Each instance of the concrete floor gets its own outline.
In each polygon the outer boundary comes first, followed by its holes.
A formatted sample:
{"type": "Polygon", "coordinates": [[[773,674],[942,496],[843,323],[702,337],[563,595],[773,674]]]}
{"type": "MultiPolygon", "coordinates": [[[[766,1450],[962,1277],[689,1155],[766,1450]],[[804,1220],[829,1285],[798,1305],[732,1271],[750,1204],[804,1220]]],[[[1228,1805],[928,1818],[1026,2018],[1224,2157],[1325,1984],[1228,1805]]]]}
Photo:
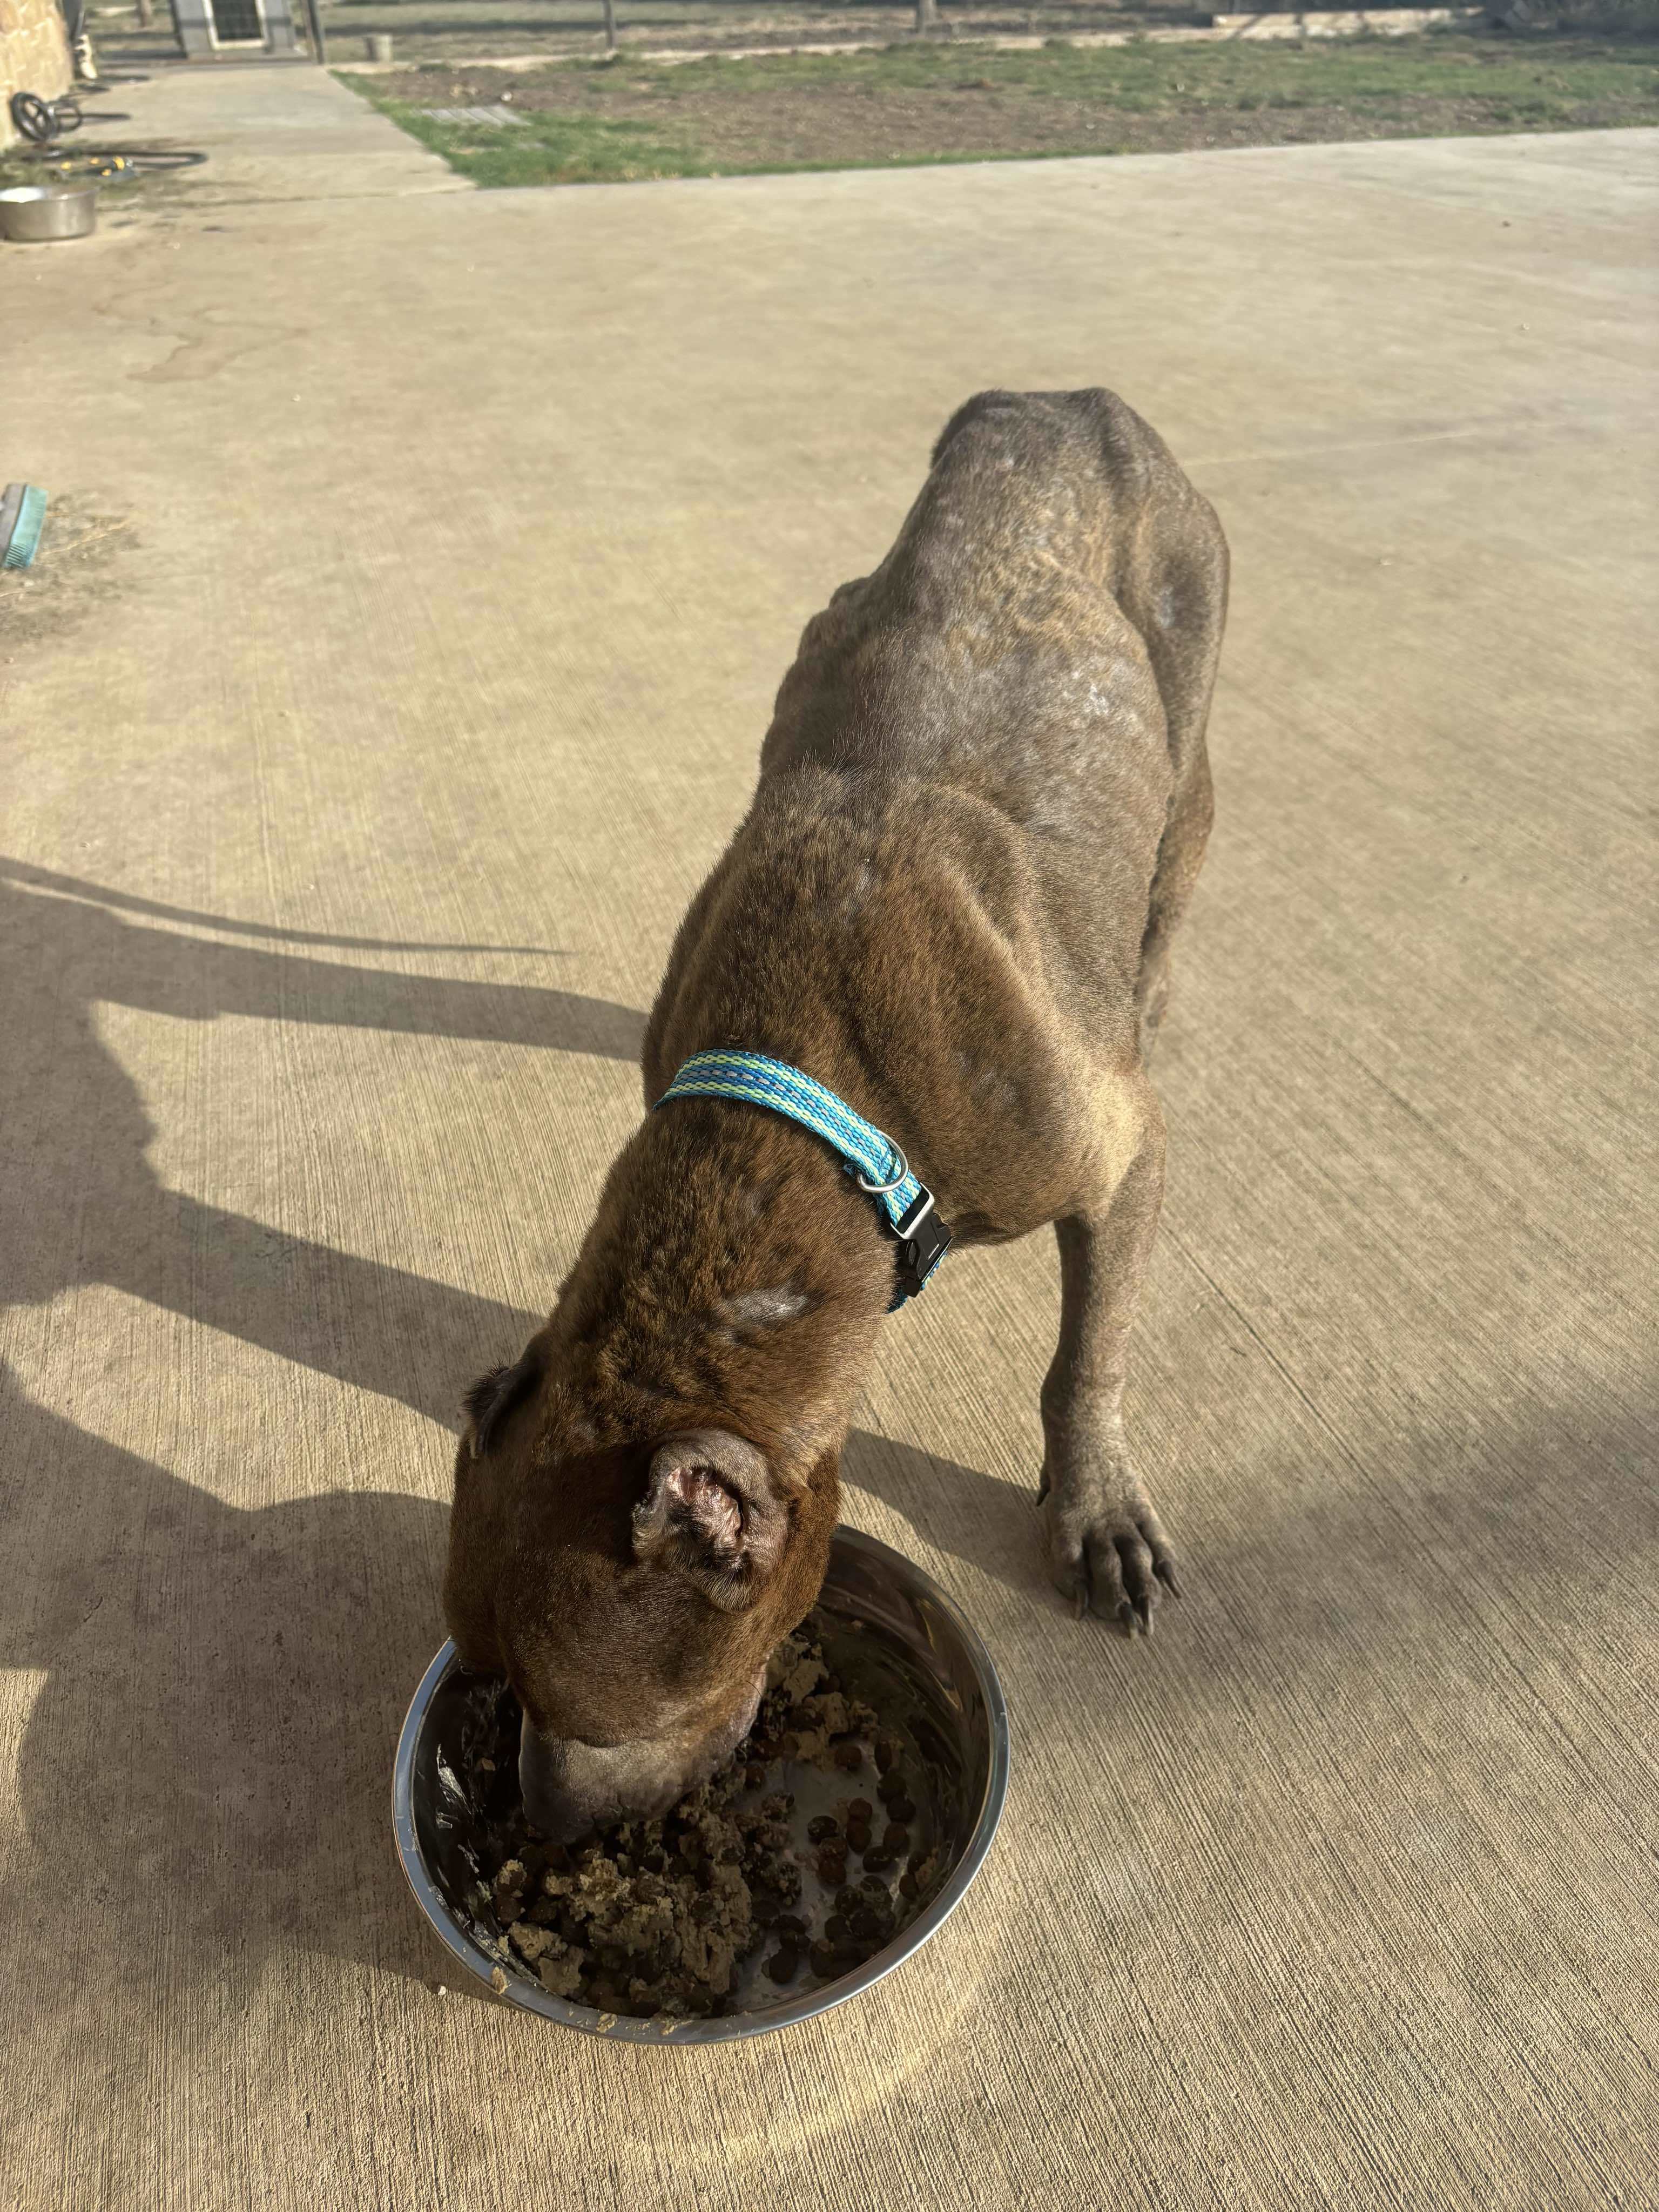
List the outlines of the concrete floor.
{"type": "Polygon", "coordinates": [[[9,2207],[767,2208],[1632,2207],[1656,2200],[1655,1405],[1651,1180],[1653,669],[1653,137],[1631,132],[477,195],[309,70],[176,77],[127,94],[137,125],[215,148],[198,190],[79,247],[0,250],[0,314],[12,331],[0,472],[45,484],[83,542],[1,596],[4,1357],[1,1891],[11,1938],[0,2197],[9,2207]],[[965,1908],[908,1969],[817,2025],[720,2053],[611,2049],[453,1994],[392,1857],[386,1776],[405,1698],[434,1646],[454,1397],[543,1310],[640,1103],[631,1056],[676,919],[744,805],[772,691],[805,617],[887,545],[944,416],[974,388],[1103,382],[1151,416],[1224,517],[1237,592],[1213,730],[1219,829],[1182,947],[1161,1078],[1172,1124],[1170,1198],[1133,1365],[1133,1431],[1191,1589],[1150,1647],[1070,1620],[1043,1582],[1030,1504],[1057,1291],[1048,1243],[962,1258],[892,1327],[848,1462],[848,1517],[904,1547],[957,1594],[995,1649],[1018,1734],[1001,1840],[965,1908]]]}

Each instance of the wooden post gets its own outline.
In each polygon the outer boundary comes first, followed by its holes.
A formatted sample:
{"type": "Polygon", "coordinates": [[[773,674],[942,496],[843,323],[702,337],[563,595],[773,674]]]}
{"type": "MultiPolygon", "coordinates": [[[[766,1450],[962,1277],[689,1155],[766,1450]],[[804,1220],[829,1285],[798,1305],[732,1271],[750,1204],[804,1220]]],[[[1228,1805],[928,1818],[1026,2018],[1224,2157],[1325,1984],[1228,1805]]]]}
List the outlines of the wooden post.
{"type": "Polygon", "coordinates": [[[617,37],[615,3],[615,0],[603,0],[603,12],[605,44],[607,53],[614,53],[617,47],[617,37]]]}
{"type": "Polygon", "coordinates": [[[153,27],[154,18],[153,0],[137,0],[137,11],[138,23],[141,28],[148,29],[153,27]]]}
{"type": "Polygon", "coordinates": [[[920,35],[938,30],[940,27],[936,0],[915,0],[915,33],[920,35]]]}

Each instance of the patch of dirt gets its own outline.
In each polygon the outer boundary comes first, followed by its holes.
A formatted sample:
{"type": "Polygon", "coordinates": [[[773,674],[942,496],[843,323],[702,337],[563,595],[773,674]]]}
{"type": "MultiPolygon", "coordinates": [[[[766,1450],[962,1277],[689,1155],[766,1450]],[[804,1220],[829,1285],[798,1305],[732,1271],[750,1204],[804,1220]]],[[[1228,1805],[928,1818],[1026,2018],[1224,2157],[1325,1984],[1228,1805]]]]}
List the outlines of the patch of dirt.
{"type": "Polygon", "coordinates": [[[64,632],[118,595],[124,587],[123,572],[137,544],[133,517],[100,507],[74,494],[55,494],[48,488],[48,501],[39,548],[29,568],[0,569],[0,669],[15,660],[21,645],[64,632]]]}
{"type": "MultiPolygon", "coordinates": [[[[1214,148],[1471,135],[1527,128],[1532,118],[1494,111],[1490,100],[1410,93],[1352,106],[1339,103],[1220,105],[1143,110],[990,82],[903,88],[869,83],[768,84],[763,99],[750,88],[699,84],[643,86],[595,72],[553,70],[536,77],[479,70],[455,75],[414,72],[376,80],[375,95],[423,106],[493,104],[506,94],[517,109],[642,124],[696,146],[714,169],[726,171],[815,166],[881,166],[937,159],[1183,151],[1214,148]]],[[[1573,102],[1570,127],[1594,128],[1650,121],[1650,103],[1610,100],[1573,102]]],[[[1559,112],[1543,119],[1544,127],[1566,127],[1559,112]]]]}

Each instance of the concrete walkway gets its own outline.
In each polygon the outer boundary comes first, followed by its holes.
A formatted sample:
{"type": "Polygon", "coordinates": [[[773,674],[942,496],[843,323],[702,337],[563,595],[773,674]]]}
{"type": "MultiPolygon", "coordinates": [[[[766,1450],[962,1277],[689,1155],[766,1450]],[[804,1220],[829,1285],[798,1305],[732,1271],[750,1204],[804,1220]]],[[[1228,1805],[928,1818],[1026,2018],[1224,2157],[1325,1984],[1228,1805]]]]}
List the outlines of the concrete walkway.
{"type": "Polygon", "coordinates": [[[991,2212],[991,2208],[1632,2207],[1656,2198],[1655,1375],[1650,1174],[1653,823],[1653,137],[1637,134],[1318,149],[493,195],[466,191],[325,80],[275,70],[132,88],[134,123],[216,146],[213,187],[78,248],[0,249],[0,317],[12,333],[0,472],[46,485],[78,541],[0,599],[3,1368],[0,1889],[9,1935],[0,2200],[9,2207],[991,2212]],[[1220,508],[1235,550],[1236,603],[1213,732],[1220,824],[1182,948],[1161,1079],[1172,1122],[1170,1201],[1133,1367],[1133,1429],[1191,1589],[1150,1647],[1072,1622],[1044,1584],[1030,1508],[1057,1291],[1048,1242],[960,1260],[892,1329],[848,1459],[848,1516],[905,1547],[956,1591],[995,1648],[1016,1717],[1015,1782],[1000,1844],[968,1904],[927,1952],[862,2001],[790,2035],[706,2055],[604,2047],[452,1993],[392,1857],[386,1777],[405,1698],[434,1646],[454,1397],[545,1306],[640,1103],[631,1054],[677,917],[744,804],[771,694],[805,617],[887,545],[945,416],[974,388],[1104,382],[1152,416],[1220,508]]]}
{"type": "MultiPolygon", "coordinates": [[[[304,61],[200,65],[176,63],[159,70],[150,82],[112,87],[112,104],[132,118],[127,125],[100,127],[98,106],[88,110],[88,135],[107,143],[186,147],[208,153],[206,167],[185,173],[182,191],[152,197],[167,210],[246,201],[341,200],[471,188],[442,161],[324,73],[304,61]]],[[[120,187],[106,187],[101,197],[100,218],[118,221],[132,212],[120,187]]]]}

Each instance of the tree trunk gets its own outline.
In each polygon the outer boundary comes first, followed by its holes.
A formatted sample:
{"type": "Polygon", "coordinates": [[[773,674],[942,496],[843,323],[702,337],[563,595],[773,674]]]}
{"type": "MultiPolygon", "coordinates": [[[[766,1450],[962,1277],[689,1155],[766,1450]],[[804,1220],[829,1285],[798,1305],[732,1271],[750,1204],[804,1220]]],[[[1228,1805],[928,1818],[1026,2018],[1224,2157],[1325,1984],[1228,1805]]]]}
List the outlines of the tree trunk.
{"type": "Polygon", "coordinates": [[[617,47],[617,38],[615,4],[615,0],[603,0],[603,14],[606,52],[614,53],[617,47]]]}
{"type": "Polygon", "coordinates": [[[137,0],[137,20],[141,28],[148,29],[152,27],[154,21],[153,0],[137,0]]]}
{"type": "Polygon", "coordinates": [[[936,0],[915,0],[915,32],[921,34],[938,30],[940,27],[936,0]]]}

